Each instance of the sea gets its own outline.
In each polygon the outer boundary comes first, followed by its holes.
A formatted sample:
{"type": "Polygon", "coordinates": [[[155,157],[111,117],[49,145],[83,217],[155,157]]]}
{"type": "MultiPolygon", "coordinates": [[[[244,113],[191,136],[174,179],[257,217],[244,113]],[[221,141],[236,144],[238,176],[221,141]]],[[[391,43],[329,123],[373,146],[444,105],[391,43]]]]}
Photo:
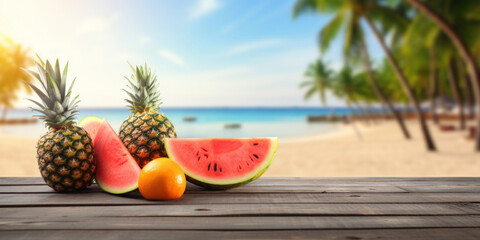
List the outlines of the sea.
{"type": "MultiPolygon", "coordinates": [[[[283,139],[298,138],[336,131],[341,127],[341,123],[312,123],[307,121],[307,116],[312,115],[328,115],[332,114],[341,115],[348,115],[352,113],[346,108],[339,107],[335,108],[327,107],[323,108],[289,107],[178,107],[165,107],[160,110],[168,117],[175,127],[178,137],[185,138],[222,138],[245,137],[278,137],[283,139]],[[229,128],[225,126],[231,124],[236,124],[237,128],[229,128]],[[194,121],[189,121],[185,119],[194,118],[194,121]]],[[[79,120],[89,116],[94,116],[105,119],[111,124],[114,129],[118,131],[122,123],[131,113],[125,108],[84,108],[79,110],[80,113],[77,117],[79,120]]],[[[45,126],[39,120],[36,124],[14,125],[0,125],[0,134],[13,136],[37,138],[46,132],[45,126]]],[[[30,109],[16,109],[8,111],[7,119],[18,118],[32,118],[35,113],[32,113],[30,109]]]]}

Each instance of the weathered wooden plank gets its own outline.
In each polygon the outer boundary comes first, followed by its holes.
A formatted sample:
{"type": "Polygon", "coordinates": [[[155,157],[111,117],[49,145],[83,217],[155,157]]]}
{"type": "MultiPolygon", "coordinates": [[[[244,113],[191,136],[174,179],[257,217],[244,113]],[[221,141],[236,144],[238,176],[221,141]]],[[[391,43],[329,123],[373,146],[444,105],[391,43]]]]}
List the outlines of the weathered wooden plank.
{"type": "MultiPolygon", "coordinates": [[[[313,192],[323,193],[332,192],[357,192],[361,193],[368,192],[407,192],[407,191],[395,186],[372,186],[364,185],[366,186],[350,185],[338,185],[340,186],[330,185],[326,186],[322,185],[299,185],[295,186],[289,185],[247,185],[223,191],[213,191],[188,183],[187,186],[186,192],[190,194],[202,193],[219,194],[227,192],[230,193],[291,193],[302,192],[306,193],[313,192]]],[[[0,186],[0,194],[13,193],[56,193],[55,191],[46,185],[18,185],[16,186],[0,186]]],[[[86,193],[101,192],[102,191],[97,185],[94,185],[82,191],[86,193]]],[[[480,192],[480,185],[477,190],[480,192]]],[[[464,191],[469,191],[466,187],[464,191]]],[[[475,192],[474,190],[470,190],[470,192],[475,192]]]]}
{"type": "MultiPolygon", "coordinates": [[[[331,184],[358,184],[363,185],[366,183],[383,184],[381,185],[389,184],[400,185],[409,184],[413,185],[424,184],[436,184],[437,182],[441,184],[452,183],[450,184],[464,183],[478,185],[480,182],[480,178],[466,177],[459,177],[415,178],[379,178],[375,177],[361,178],[311,178],[297,177],[285,178],[263,177],[249,184],[252,185],[269,185],[273,184],[284,185],[308,185],[331,184]]],[[[0,177],[0,185],[26,185],[45,184],[43,180],[39,177],[0,177]]]]}
{"type": "Polygon", "coordinates": [[[228,204],[202,205],[148,205],[114,206],[52,207],[24,207],[0,208],[0,216],[10,218],[28,219],[35,218],[39,216],[51,218],[62,218],[70,216],[95,218],[93,217],[167,217],[226,216],[414,216],[455,215],[480,215],[480,204],[459,204],[455,203],[445,204],[438,204],[431,203],[427,204],[238,204],[234,205],[228,204]]]}
{"type": "Polygon", "coordinates": [[[45,184],[44,180],[42,178],[38,177],[0,177],[0,186],[7,185],[30,185],[41,184],[45,184]]]}
{"type": "Polygon", "coordinates": [[[155,239],[175,239],[179,240],[206,239],[326,239],[337,240],[341,239],[346,240],[377,239],[402,240],[450,240],[454,239],[471,240],[476,240],[480,239],[480,228],[447,228],[437,229],[433,229],[392,229],[344,230],[286,230],[264,231],[183,231],[163,230],[118,230],[114,231],[100,230],[90,230],[86,231],[78,230],[42,230],[2,231],[0,235],[0,239],[22,239],[26,240],[37,239],[62,240],[66,239],[75,240],[85,240],[100,239],[105,240],[128,239],[146,240],[155,239]]]}
{"type": "Polygon", "coordinates": [[[183,195],[181,199],[170,201],[148,201],[143,199],[137,190],[120,196],[103,193],[48,194],[4,194],[0,195],[0,207],[29,206],[85,206],[98,205],[102,206],[107,205],[160,205],[165,204],[169,205],[188,204],[253,204],[268,203],[272,204],[287,203],[300,203],[304,204],[309,203],[456,203],[476,203],[480,202],[479,193],[464,193],[460,194],[442,193],[252,193],[248,194],[228,193],[217,194],[213,196],[209,193],[187,194],[183,195]]]}
{"type": "Polygon", "coordinates": [[[426,193],[431,192],[441,192],[460,193],[467,192],[476,193],[480,193],[480,184],[478,185],[456,185],[447,183],[445,184],[441,184],[433,185],[425,184],[413,186],[396,186],[399,188],[404,190],[408,192],[422,192],[426,193]]]}
{"type": "Polygon", "coordinates": [[[467,228],[480,227],[480,216],[362,216],[344,216],[340,217],[336,216],[322,217],[298,216],[277,216],[267,217],[263,216],[247,217],[107,217],[81,218],[73,216],[68,216],[61,218],[50,218],[39,216],[35,218],[23,219],[0,217],[0,230],[29,230],[52,229],[64,229],[75,230],[84,229],[113,230],[117,229],[172,230],[267,230],[330,229],[374,229],[397,228],[440,228],[447,227],[454,228],[458,227],[467,228]]]}
{"type": "MultiPolygon", "coordinates": [[[[227,192],[232,193],[278,193],[287,192],[291,193],[296,192],[302,192],[306,193],[311,192],[323,193],[346,192],[357,193],[380,192],[418,192],[416,193],[425,192],[464,193],[480,193],[480,184],[476,185],[470,185],[460,184],[456,185],[452,184],[446,184],[432,185],[426,184],[414,186],[373,185],[341,184],[303,185],[254,185],[256,184],[247,185],[224,191],[211,191],[188,183],[187,188],[187,193],[209,193],[214,194],[227,192]]],[[[0,194],[13,193],[56,193],[51,188],[44,184],[42,185],[27,185],[5,186],[0,186],[0,194]]],[[[90,187],[83,191],[85,192],[103,192],[95,184],[90,187]]]]}

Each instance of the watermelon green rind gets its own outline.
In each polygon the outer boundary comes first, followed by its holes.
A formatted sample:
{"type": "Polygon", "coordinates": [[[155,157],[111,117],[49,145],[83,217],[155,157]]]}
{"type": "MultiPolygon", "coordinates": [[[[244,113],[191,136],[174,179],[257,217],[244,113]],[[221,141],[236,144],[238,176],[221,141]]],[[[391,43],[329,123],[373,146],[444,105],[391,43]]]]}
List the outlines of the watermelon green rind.
{"type": "MultiPolygon", "coordinates": [[[[278,137],[269,137],[272,147],[270,149],[266,154],[268,160],[264,161],[256,170],[249,174],[241,178],[234,179],[230,181],[221,181],[221,183],[218,181],[211,181],[211,180],[194,174],[190,172],[180,163],[179,164],[183,169],[185,174],[188,181],[197,185],[212,189],[227,189],[236,187],[242,185],[246,184],[256,179],[262,175],[266,171],[270,165],[273,159],[277,149],[278,143],[278,137]]],[[[168,155],[171,159],[175,160],[175,157],[172,151],[170,146],[169,139],[165,139],[164,142],[166,151],[168,155]]]]}
{"type": "Polygon", "coordinates": [[[99,187],[104,191],[113,194],[122,194],[136,190],[138,187],[138,181],[136,184],[132,184],[132,186],[130,186],[122,187],[121,189],[117,189],[110,187],[109,187],[104,184],[98,179],[96,179],[96,182],[99,187]]]}

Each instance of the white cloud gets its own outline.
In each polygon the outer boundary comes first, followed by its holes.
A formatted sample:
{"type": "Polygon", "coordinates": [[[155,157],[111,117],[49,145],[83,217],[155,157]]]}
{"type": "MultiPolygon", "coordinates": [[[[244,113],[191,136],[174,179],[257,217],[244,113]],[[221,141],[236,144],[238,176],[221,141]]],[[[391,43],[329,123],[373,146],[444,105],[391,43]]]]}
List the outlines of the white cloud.
{"type": "Polygon", "coordinates": [[[144,36],[140,36],[138,40],[140,44],[141,45],[145,45],[149,43],[151,39],[150,38],[149,36],[143,35],[144,36]]]}
{"type": "Polygon", "coordinates": [[[166,60],[167,60],[177,65],[181,66],[185,64],[184,60],[178,55],[177,54],[166,49],[160,49],[158,52],[159,55],[166,60]]]}
{"type": "Polygon", "coordinates": [[[196,5],[193,9],[191,13],[190,18],[194,19],[202,17],[214,12],[215,11],[219,9],[221,5],[220,4],[218,1],[219,0],[198,0],[196,5]]]}
{"type": "Polygon", "coordinates": [[[269,48],[278,46],[283,45],[284,41],[280,39],[263,39],[239,45],[233,47],[221,54],[221,55],[225,56],[229,56],[242,54],[261,49],[269,48]]]}
{"type": "Polygon", "coordinates": [[[84,22],[80,25],[79,32],[82,33],[87,33],[100,32],[105,30],[115,23],[116,20],[118,19],[119,15],[118,13],[115,13],[106,18],[95,17],[89,18],[83,21],[84,22]]]}

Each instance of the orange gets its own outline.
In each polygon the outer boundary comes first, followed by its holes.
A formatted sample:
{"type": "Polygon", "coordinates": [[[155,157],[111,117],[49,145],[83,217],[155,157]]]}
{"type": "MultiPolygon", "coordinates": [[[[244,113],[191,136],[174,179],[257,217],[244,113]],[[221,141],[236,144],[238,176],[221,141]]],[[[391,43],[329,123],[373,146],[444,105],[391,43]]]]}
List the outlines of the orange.
{"type": "Polygon", "coordinates": [[[153,160],[143,167],[139,176],[138,187],[141,194],[145,199],[152,200],[166,200],[177,199],[181,197],[185,191],[186,183],[185,174],[178,164],[169,158],[159,158],[153,160]]]}

